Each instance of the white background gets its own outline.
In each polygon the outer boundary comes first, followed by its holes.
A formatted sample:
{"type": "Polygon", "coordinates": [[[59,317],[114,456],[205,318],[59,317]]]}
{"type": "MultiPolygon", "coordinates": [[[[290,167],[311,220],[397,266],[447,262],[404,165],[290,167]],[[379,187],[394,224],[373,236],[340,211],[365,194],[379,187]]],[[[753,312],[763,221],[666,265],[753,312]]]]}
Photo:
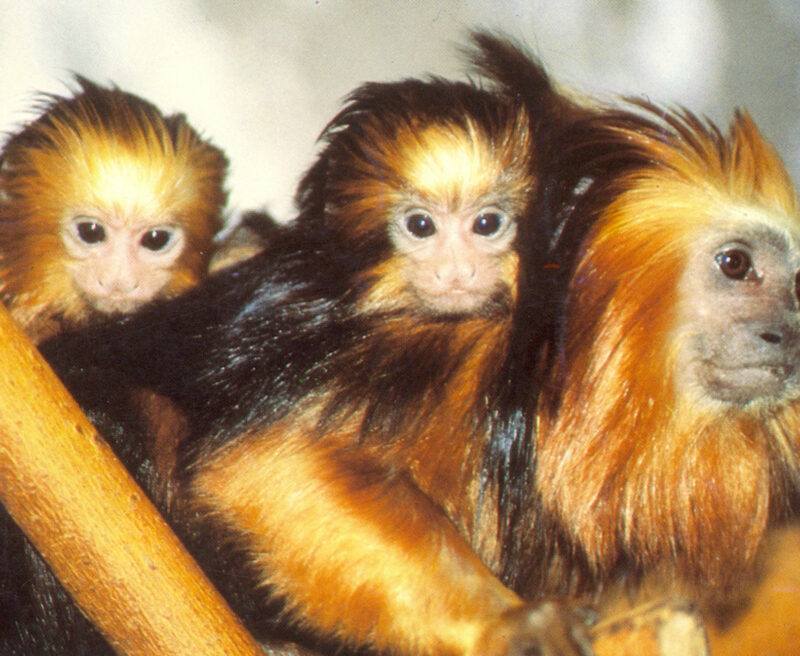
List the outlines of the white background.
{"type": "Polygon", "coordinates": [[[192,124],[226,151],[231,161],[231,213],[264,206],[283,218],[292,216],[291,199],[296,182],[313,157],[315,138],[349,91],[366,80],[389,80],[432,73],[463,78],[465,70],[456,48],[471,27],[499,28],[526,42],[560,81],[590,92],[644,95],[660,103],[684,105],[725,125],[735,106],[747,106],[767,137],[779,148],[796,180],[800,179],[800,2],[791,0],[465,0],[458,2],[423,0],[219,0],[74,0],[70,1],[0,0],[0,130],[7,134],[29,119],[37,91],[67,93],[73,71],[102,83],[112,83],[154,101],[164,112],[183,111],[192,124]]]}

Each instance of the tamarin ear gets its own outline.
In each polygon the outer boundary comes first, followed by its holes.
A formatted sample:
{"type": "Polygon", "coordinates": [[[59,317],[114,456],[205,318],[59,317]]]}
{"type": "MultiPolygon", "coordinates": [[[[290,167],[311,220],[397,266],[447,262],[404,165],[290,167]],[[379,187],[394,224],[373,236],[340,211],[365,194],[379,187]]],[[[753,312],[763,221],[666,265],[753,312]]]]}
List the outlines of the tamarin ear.
{"type": "Polygon", "coordinates": [[[209,274],[254,256],[266,250],[291,230],[293,226],[282,223],[265,211],[250,211],[243,214],[233,226],[219,234],[209,266],[209,274]]]}
{"type": "Polygon", "coordinates": [[[50,96],[43,98],[41,115],[8,140],[3,150],[0,171],[0,280],[2,296],[17,321],[36,342],[66,326],[81,325],[94,315],[128,313],[155,298],[172,296],[193,286],[206,275],[214,235],[222,225],[221,211],[227,197],[223,185],[228,163],[225,155],[190,126],[183,115],[164,116],[152,103],[116,88],[104,88],[78,76],[79,91],[68,97],[50,96]]]}

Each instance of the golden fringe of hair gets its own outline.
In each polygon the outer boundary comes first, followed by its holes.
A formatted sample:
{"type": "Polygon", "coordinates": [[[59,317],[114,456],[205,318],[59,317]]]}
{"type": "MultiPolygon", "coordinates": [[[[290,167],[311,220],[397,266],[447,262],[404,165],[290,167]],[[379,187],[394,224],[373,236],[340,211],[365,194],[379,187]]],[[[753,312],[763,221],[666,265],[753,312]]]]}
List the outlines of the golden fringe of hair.
{"type": "Polygon", "coordinates": [[[599,574],[608,574],[622,558],[644,568],[665,567],[684,577],[715,588],[735,584],[737,576],[752,563],[768,523],[774,490],[781,487],[781,467],[796,475],[800,405],[793,402],[775,412],[768,422],[757,410],[733,410],[720,404],[698,403],[681,394],[674,383],[677,284],[698,230],[725,214],[741,215],[743,207],[784,229],[799,230],[797,196],[783,165],[746,114],[738,114],[726,138],[688,116],[676,119],[677,130],[659,136],[616,127],[622,137],[652,152],[651,163],[616,182],[617,198],[604,210],[587,238],[568,294],[565,356],[556,364],[556,383],[546,386],[537,454],[537,485],[546,508],[560,519],[599,574]],[[548,410],[557,399],[559,408],[554,417],[548,410]]]}

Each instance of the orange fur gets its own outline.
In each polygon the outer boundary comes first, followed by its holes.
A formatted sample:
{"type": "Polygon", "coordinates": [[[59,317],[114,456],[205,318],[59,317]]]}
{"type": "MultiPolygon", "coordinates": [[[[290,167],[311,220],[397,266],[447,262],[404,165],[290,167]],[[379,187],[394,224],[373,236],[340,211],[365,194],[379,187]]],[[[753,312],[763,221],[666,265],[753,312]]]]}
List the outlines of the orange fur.
{"type": "Polygon", "coordinates": [[[651,154],[651,164],[616,181],[617,198],[604,209],[585,242],[568,298],[565,354],[553,374],[558,383],[547,388],[538,438],[537,482],[546,510],[555,514],[598,573],[607,575],[623,560],[645,570],[664,568],[706,589],[712,595],[734,584],[755,559],[772,514],[780,510],[787,480],[798,478],[799,405],[794,398],[777,408],[750,407],[734,408],[700,398],[676,383],[679,367],[675,346],[683,337],[674,331],[679,322],[680,276],[698,231],[724,217],[731,221],[762,222],[800,235],[797,198],[786,171],[772,148],[762,141],[748,115],[738,115],[727,138],[688,118],[666,135],[619,129],[623,136],[651,154]],[[553,391],[563,389],[556,413],[553,391]]]}
{"type": "Polygon", "coordinates": [[[347,204],[347,226],[356,240],[361,233],[382,228],[389,213],[397,208],[398,203],[407,204],[409,191],[423,200],[433,199],[450,207],[466,202],[479,206],[483,200],[505,196],[519,199],[521,210],[535,184],[529,172],[532,143],[526,115],[520,111],[507,117],[503,132],[493,137],[486,129],[470,120],[464,125],[449,123],[426,124],[414,121],[412,117],[407,124],[397,126],[397,133],[388,138],[380,124],[365,125],[361,142],[364,152],[353,161],[353,177],[360,178],[360,185],[353,185],[351,180],[344,181],[347,187],[331,190],[347,204]]]}
{"type": "Polygon", "coordinates": [[[392,476],[355,451],[307,442],[285,431],[277,441],[272,435],[260,436],[258,450],[248,444],[243,453],[233,449],[218,460],[221,476],[206,471],[198,481],[199,490],[213,506],[226,506],[226,518],[245,538],[257,566],[278,595],[284,594],[305,621],[347,641],[370,642],[379,648],[398,644],[406,653],[468,653],[480,637],[487,610],[494,607],[497,615],[519,599],[494,579],[461,539],[442,513],[402,475],[392,476]],[[236,468],[236,478],[227,476],[227,466],[236,468]],[[439,588],[443,594],[431,595],[429,590],[439,588]]]}
{"type": "Polygon", "coordinates": [[[138,389],[131,392],[131,403],[143,425],[143,435],[147,441],[146,447],[152,462],[152,480],[148,481],[147,487],[161,508],[170,508],[174,493],[174,480],[180,446],[190,436],[190,428],[188,420],[170,400],[147,389],[138,389]]]}
{"type": "MultiPolygon", "coordinates": [[[[217,517],[243,540],[265,582],[286,598],[292,610],[305,621],[349,643],[398,648],[405,653],[477,653],[477,643],[491,634],[489,627],[504,613],[523,604],[519,598],[493,577],[468,543],[478,497],[462,494],[478,478],[485,427],[471,425],[474,405],[480,402],[481,378],[503,358],[496,345],[504,343],[509,323],[476,319],[452,325],[448,341],[451,359],[462,349],[468,356],[452,374],[446,388],[431,391],[428,404],[411,412],[389,443],[358,444],[363,410],[351,406],[321,432],[316,420],[327,399],[316,396],[278,424],[243,437],[198,466],[189,491],[193,507],[217,517]]],[[[441,332],[441,326],[420,324],[404,319],[383,327],[398,349],[433,332],[441,332]]]]}

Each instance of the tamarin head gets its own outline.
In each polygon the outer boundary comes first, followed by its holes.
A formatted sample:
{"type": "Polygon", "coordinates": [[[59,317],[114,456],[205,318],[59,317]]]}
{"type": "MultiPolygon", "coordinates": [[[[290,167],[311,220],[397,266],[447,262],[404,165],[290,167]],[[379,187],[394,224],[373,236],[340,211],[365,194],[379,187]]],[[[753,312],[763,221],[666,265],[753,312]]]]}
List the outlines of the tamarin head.
{"type": "Polygon", "coordinates": [[[469,84],[436,79],[367,84],[358,89],[322,134],[327,146],[301,184],[298,197],[301,212],[298,220],[342,246],[362,288],[361,306],[369,310],[412,312],[434,317],[490,314],[510,306],[516,283],[517,255],[514,249],[517,223],[535,189],[531,158],[532,142],[525,113],[511,101],[469,84]]]}
{"type": "Polygon", "coordinates": [[[79,77],[80,91],[71,97],[47,96],[42,115],[6,141],[0,166],[0,276],[2,295],[18,322],[36,338],[60,325],[79,323],[94,313],[128,312],[156,297],[174,295],[197,283],[205,273],[214,235],[221,226],[221,210],[227,196],[222,186],[228,163],[223,153],[204,139],[188,124],[183,115],[164,116],[152,103],[115,88],[104,88],[79,77]]]}
{"type": "Polygon", "coordinates": [[[628,562],[645,569],[664,565],[713,591],[733,582],[753,559],[768,522],[786,512],[788,494],[800,481],[800,314],[798,284],[800,280],[800,222],[796,192],[777,154],[761,137],[748,114],[737,113],[727,136],[688,113],[669,114],[643,105],[637,114],[612,116],[604,127],[608,142],[633,164],[608,183],[597,180],[597,197],[604,200],[580,252],[567,299],[563,350],[545,395],[538,445],[537,484],[547,510],[556,516],[601,573],[628,562]]]}

